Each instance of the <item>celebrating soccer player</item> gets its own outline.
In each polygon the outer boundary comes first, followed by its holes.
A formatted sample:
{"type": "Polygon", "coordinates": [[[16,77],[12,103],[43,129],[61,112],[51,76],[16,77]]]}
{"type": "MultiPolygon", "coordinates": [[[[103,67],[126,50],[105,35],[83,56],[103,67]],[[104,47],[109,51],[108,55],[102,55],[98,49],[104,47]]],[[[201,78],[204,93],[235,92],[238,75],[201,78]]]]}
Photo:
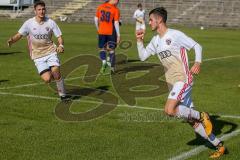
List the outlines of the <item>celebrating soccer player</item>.
{"type": "Polygon", "coordinates": [[[65,51],[64,50],[62,34],[57,24],[52,20],[45,16],[46,13],[45,2],[41,1],[37,1],[34,6],[35,17],[28,19],[22,26],[19,30],[18,33],[11,37],[8,41],[8,46],[11,47],[11,45],[19,40],[24,36],[27,36],[30,55],[34,62],[41,77],[46,83],[50,83],[53,78],[56,82],[58,92],[61,100],[65,100],[70,97],[66,95],[64,85],[64,81],[60,73],[60,63],[58,58],[57,53],[61,53],[65,51]],[[56,46],[52,40],[52,34],[56,35],[58,42],[58,46],[56,46]]]}
{"type": "Polygon", "coordinates": [[[116,46],[120,41],[120,35],[119,24],[120,12],[118,8],[115,6],[117,5],[119,0],[109,0],[99,6],[98,7],[96,11],[95,22],[96,27],[98,32],[98,46],[100,50],[100,59],[102,60],[102,64],[101,73],[104,73],[107,66],[109,66],[112,72],[114,72],[115,62],[115,50],[116,46]],[[109,64],[107,60],[107,55],[106,55],[109,50],[109,62],[110,60],[109,64]]]}
{"type": "Polygon", "coordinates": [[[210,142],[216,147],[216,151],[212,154],[211,154],[210,158],[217,158],[224,154],[225,148],[222,143],[212,132],[212,124],[209,117],[207,113],[198,111],[194,109],[193,103],[191,98],[191,94],[193,83],[193,74],[198,74],[200,71],[200,67],[202,59],[202,49],[200,45],[192,39],[180,31],[168,28],[166,24],[167,18],[167,11],[163,7],[152,9],[152,11],[149,14],[149,24],[152,30],[157,32],[157,35],[153,37],[149,44],[145,48],[143,44],[144,32],[140,30],[136,32],[137,43],[138,53],[141,60],[143,61],[152,55],[157,55],[165,69],[165,74],[166,80],[169,85],[170,92],[167,101],[165,105],[165,111],[167,115],[186,119],[194,128],[195,132],[199,134],[210,142]],[[194,48],[195,54],[195,62],[189,71],[187,50],[194,48]]]}

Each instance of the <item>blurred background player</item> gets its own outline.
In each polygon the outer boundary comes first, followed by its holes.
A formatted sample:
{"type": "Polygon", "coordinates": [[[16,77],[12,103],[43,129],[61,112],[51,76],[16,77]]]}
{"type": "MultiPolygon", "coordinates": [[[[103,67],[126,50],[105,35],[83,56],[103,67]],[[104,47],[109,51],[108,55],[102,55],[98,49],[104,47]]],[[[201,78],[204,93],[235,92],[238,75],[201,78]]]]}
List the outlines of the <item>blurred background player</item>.
{"type": "Polygon", "coordinates": [[[11,45],[19,40],[24,36],[27,36],[30,55],[34,62],[41,77],[46,83],[50,83],[52,79],[56,81],[58,93],[61,99],[61,100],[65,100],[70,97],[66,95],[64,85],[64,81],[60,73],[60,63],[58,58],[57,53],[61,53],[64,52],[63,40],[61,31],[56,23],[52,20],[45,16],[46,12],[45,3],[42,1],[37,1],[34,6],[35,17],[31,18],[24,22],[24,23],[19,30],[18,33],[11,37],[8,41],[8,46],[11,47],[11,45]],[[52,32],[57,37],[58,43],[57,47],[52,40],[52,32]]]}
{"type": "Polygon", "coordinates": [[[133,17],[136,21],[136,31],[141,29],[142,30],[145,32],[146,27],[145,24],[145,10],[143,10],[142,5],[140,2],[137,6],[138,8],[134,13],[133,17]]]}
{"type": "Polygon", "coordinates": [[[163,7],[152,9],[152,11],[149,14],[149,24],[151,27],[152,31],[156,31],[159,34],[155,35],[145,49],[144,44],[143,46],[144,33],[142,30],[136,31],[137,45],[138,51],[141,61],[145,61],[149,57],[152,55],[157,55],[160,61],[165,69],[165,74],[166,80],[169,85],[170,92],[167,101],[165,105],[165,113],[170,116],[173,116],[186,119],[193,127],[196,133],[197,133],[207,140],[216,147],[216,151],[211,154],[210,158],[217,158],[225,153],[225,148],[222,143],[212,132],[212,124],[209,117],[207,113],[198,111],[194,109],[193,103],[191,98],[191,94],[193,83],[193,74],[198,74],[200,71],[200,66],[202,59],[202,48],[199,44],[189,37],[180,31],[168,28],[166,24],[167,18],[167,11],[163,7]],[[193,48],[195,52],[195,63],[189,71],[187,51],[193,48]]]}
{"type": "Polygon", "coordinates": [[[112,72],[114,72],[115,62],[115,50],[116,46],[120,41],[120,31],[119,26],[120,12],[118,8],[117,7],[119,0],[109,0],[104,3],[98,6],[97,11],[96,9],[95,23],[98,33],[98,46],[100,50],[100,59],[102,60],[102,64],[101,73],[105,72],[107,66],[109,66],[112,72]],[[107,52],[109,52],[109,63],[107,63],[107,52]]]}

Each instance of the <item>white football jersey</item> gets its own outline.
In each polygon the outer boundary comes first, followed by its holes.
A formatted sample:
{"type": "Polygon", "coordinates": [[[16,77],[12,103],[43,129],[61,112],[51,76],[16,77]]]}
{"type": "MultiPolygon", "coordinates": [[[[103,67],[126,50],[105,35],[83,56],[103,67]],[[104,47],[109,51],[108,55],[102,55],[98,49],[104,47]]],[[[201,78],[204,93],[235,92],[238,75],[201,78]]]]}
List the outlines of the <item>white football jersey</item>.
{"type": "MultiPolygon", "coordinates": [[[[133,18],[137,19],[138,18],[139,18],[145,21],[145,10],[142,10],[142,11],[139,9],[137,9],[134,13],[133,18]]],[[[140,24],[142,23],[137,22],[137,25],[139,23],[140,24]]]]}
{"type": "Polygon", "coordinates": [[[53,42],[52,40],[52,36],[53,34],[57,37],[61,36],[62,34],[57,24],[52,20],[46,17],[45,21],[41,24],[38,23],[35,18],[31,18],[25,22],[19,30],[18,32],[22,35],[24,36],[28,36],[28,43],[30,55],[32,59],[36,59],[50,54],[55,52],[56,48],[56,46],[53,42]]]}
{"type": "MultiPolygon", "coordinates": [[[[147,46],[145,51],[148,54],[147,57],[151,55],[157,55],[165,69],[165,73],[166,81],[171,85],[175,84],[176,82],[181,81],[190,84],[192,83],[193,79],[192,75],[189,70],[188,60],[188,56],[186,50],[189,50],[197,44],[195,41],[180,31],[172,29],[168,29],[164,36],[162,38],[158,35],[154,36],[151,41],[147,46]]],[[[138,49],[140,53],[143,48],[144,48],[142,43],[138,43],[138,49]]]]}

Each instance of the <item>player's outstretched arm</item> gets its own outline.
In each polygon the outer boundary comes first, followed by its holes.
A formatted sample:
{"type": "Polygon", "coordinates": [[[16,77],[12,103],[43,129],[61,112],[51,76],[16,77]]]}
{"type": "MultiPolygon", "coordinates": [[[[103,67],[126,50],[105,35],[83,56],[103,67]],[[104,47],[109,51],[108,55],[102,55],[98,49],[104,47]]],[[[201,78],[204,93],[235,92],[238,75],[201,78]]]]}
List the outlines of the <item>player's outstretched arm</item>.
{"type": "Polygon", "coordinates": [[[19,40],[23,37],[20,33],[18,33],[8,39],[7,43],[8,47],[11,47],[13,43],[17,42],[19,40]]]}
{"type": "Polygon", "coordinates": [[[194,47],[195,53],[195,62],[190,71],[191,73],[195,74],[199,74],[200,70],[200,66],[202,61],[202,47],[198,44],[197,43],[194,47]]]}
{"type": "Polygon", "coordinates": [[[62,37],[63,36],[60,36],[56,39],[58,40],[58,44],[59,44],[56,50],[58,54],[59,53],[63,53],[64,51],[64,47],[63,43],[64,45],[64,41],[62,37]]]}

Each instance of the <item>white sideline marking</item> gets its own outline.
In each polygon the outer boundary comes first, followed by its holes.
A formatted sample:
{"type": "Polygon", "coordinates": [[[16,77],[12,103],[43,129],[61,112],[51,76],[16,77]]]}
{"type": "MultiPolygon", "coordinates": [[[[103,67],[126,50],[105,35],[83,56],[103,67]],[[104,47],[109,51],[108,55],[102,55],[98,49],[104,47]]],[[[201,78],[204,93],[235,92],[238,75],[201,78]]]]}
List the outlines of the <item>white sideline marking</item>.
{"type": "MultiPolygon", "coordinates": [[[[23,87],[27,87],[41,85],[46,83],[41,82],[37,82],[37,83],[24,84],[11,87],[6,87],[0,88],[0,90],[10,89],[14,89],[23,87]]],[[[211,61],[216,60],[226,59],[229,58],[240,57],[240,55],[231,55],[233,56],[228,56],[220,57],[212,58],[204,59],[203,62],[211,61]]],[[[82,78],[87,76],[81,76],[77,77],[69,78],[65,79],[65,81],[68,81],[77,79],[82,78]]],[[[92,75],[88,77],[96,76],[98,75],[92,75]]]]}
{"type": "MultiPolygon", "coordinates": [[[[171,160],[184,160],[196,155],[208,149],[208,148],[203,145],[200,146],[195,148],[189,151],[183,153],[175,157],[168,159],[171,160]]],[[[223,136],[219,139],[223,141],[229,140],[229,139],[239,135],[240,133],[240,129],[237,130],[232,132],[228,134],[223,135],[223,136]]]]}

